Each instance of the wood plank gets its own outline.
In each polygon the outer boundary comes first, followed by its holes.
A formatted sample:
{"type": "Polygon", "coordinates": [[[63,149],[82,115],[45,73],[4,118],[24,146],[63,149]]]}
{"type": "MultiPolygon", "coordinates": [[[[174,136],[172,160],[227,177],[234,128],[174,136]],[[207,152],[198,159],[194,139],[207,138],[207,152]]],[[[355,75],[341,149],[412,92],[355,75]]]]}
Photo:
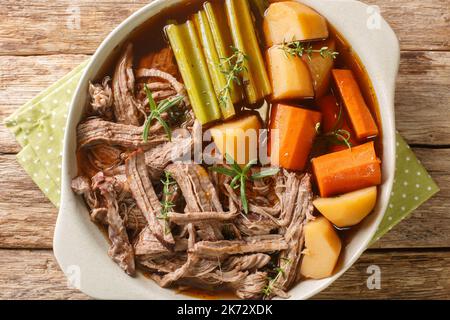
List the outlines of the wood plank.
{"type": "Polygon", "coordinates": [[[88,299],[88,297],[76,289],[70,289],[67,284],[67,280],[57,264],[51,251],[47,250],[0,250],[1,257],[0,262],[0,300],[9,299],[13,300],[20,299],[59,299],[63,300],[70,299],[88,299]]]}
{"type": "MultiPolygon", "coordinates": [[[[318,299],[450,299],[450,252],[446,251],[428,252],[397,252],[369,252],[365,253],[353,267],[330,287],[316,297],[318,299]],[[381,269],[381,290],[369,290],[366,285],[369,275],[367,271],[368,267],[375,265],[381,269]]],[[[68,288],[66,279],[58,267],[50,250],[0,250],[1,259],[0,264],[0,299],[87,299],[87,296],[76,290],[68,288]]]]}
{"type": "Polygon", "coordinates": [[[4,56],[0,57],[0,153],[18,153],[20,148],[13,136],[5,127],[3,123],[4,119],[11,114],[21,106],[33,98],[45,89],[61,78],[82,62],[89,57],[85,55],[53,55],[51,56],[32,56],[28,57],[8,56],[4,56]]]}
{"type": "Polygon", "coordinates": [[[396,119],[397,128],[409,143],[415,144],[436,145],[450,145],[450,112],[448,112],[450,104],[450,52],[403,52],[401,56],[400,72],[397,83],[396,100],[395,106],[396,110],[396,119]]]}
{"type": "MultiPolygon", "coordinates": [[[[406,50],[450,50],[450,34],[448,31],[450,27],[450,21],[449,17],[450,7],[448,0],[415,0],[411,1],[405,0],[398,0],[394,1],[388,0],[363,0],[365,3],[379,6],[380,13],[391,26],[396,33],[401,45],[401,49],[406,50]]],[[[373,12],[368,12],[369,16],[373,12]]]]}
{"type": "Polygon", "coordinates": [[[404,252],[400,251],[387,251],[373,252],[369,251],[362,255],[358,262],[333,284],[327,289],[316,297],[316,299],[380,299],[384,300],[395,299],[450,299],[450,268],[448,264],[450,261],[450,252],[446,251],[430,251],[424,252],[408,251],[404,252]],[[369,290],[367,286],[368,278],[374,272],[367,269],[371,266],[379,267],[381,272],[381,290],[369,290]]]}
{"type": "MultiPolygon", "coordinates": [[[[0,248],[52,248],[53,229],[56,219],[57,211],[34,184],[17,162],[14,155],[0,155],[0,176],[4,178],[0,179],[0,248]]],[[[450,217],[448,213],[450,198],[450,149],[414,149],[414,150],[443,190],[436,196],[413,213],[410,218],[401,223],[377,243],[374,247],[379,248],[408,248],[412,247],[433,248],[450,248],[450,217]]]]}
{"type": "MultiPolygon", "coordinates": [[[[396,109],[397,127],[409,143],[424,145],[450,145],[450,114],[447,109],[450,104],[450,52],[403,52],[397,86],[396,109]]],[[[4,125],[3,120],[18,108],[89,57],[85,55],[53,55],[51,56],[32,56],[28,57],[6,56],[0,57],[0,153],[16,153],[21,149],[4,125]]]]}
{"type": "Polygon", "coordinates": [[[57,210],[48,200],[45,196],[38,188],[16,160],[14,155],[1,155],[0,158],[0,191],[0,247],[5,248],[51,248],[54,228],[57,215],[57,210]]]}
{"type": "Polygon", "coordinates": [[[126,18],[153,0],[127,0],[123,1],[111,0],[94,1],[82,0],[73,1],[69,0],[36,0],[30,1],[25,4],[12,0],[0,0],[0,15],[0,55],[35,55],[64,53],[81,54],[92,54],[109,33],[126,18]]]}
{"type": "MultiPolygon", "coordinates": [[[[0,55],[26,55],[66,53],[79,54],[92,54],[108,33],[127,17],[145,5],[150,0],[128,0],[124,1],[110,0],[105,0],[93,2],[88,0],[79,0],[75,2],[70,0],[36,0],[30,1],[25,4],[12,0],[0,0],[0,55]]],[[[402,50],[450,50],[450,35],[448,31],[450,27],[450,22],[448,18],[449,4],[447,0],[366,0],[365,2],[379,6],[382,14],[393,27],[401,41],[402,50]]],[[[368,16],[374,13],[369,11],[368,16]]]]}

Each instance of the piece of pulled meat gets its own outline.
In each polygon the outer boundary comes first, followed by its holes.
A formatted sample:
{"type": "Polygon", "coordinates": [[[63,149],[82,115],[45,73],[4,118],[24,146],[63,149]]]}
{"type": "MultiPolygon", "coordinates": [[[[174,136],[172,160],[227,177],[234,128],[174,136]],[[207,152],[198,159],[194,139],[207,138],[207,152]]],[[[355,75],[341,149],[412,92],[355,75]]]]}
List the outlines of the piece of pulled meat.
{"type": "Polygon", "coordinates": [[[150,128],[148,141],[144,141],[143,136],[144,128],[131,125],[128,125],[111,122],[98,118],[90,118],[79,124],[77,128],[77,132],[78,148],[83,148],[90,147],[101,144],[112,146],[116,146],[131,150],[141,148],[146,150],[159,145],[168,141],[167,135],[161,131],[160,127],[156,128],[152,127],[150,128]]]}
{"type": "Polygon", "coordinates": [[[130,275],[135,275],[135,264],[133,247],[130,243],[124,222],[119,213],[119,210],[116,195],[113,184],[110,179],[106,179],[97,185],[106,202],[106,206],[107,210],[106,219],[108,226],[108,234],[111,244],[108,253],[111,258],[127,273],[130,275]]]}
{"type": "Polygon", "coordinates": [[[89,83],[89,93],[91,98],[90,105],[92,114],[100,117],[106,120],[111,121],[114,117],[112,106],[113,108],[113,95],[112,90],[109,83],[112,79],[108,76],[103,79],[104,80],[100,83],[95,84],[89,83]]]}
{"type": "Polygon", "coordinates": [[[140,126],[142,116],[139,112],[142,106],[135,97],[135,79],[133,67],[133,46],[130,42],[126,47],[115,68],[114,74],[112,82],[113,86],[114,101],[113,108],[116,121],[121,124],[140,126]]]}
{"type": "Polygon", "coordinates": [[[143,151],[136,151],[130,155],[126,162],[126,175],[131,192],[139,208],[145,216],[149,227],[152,233],[161,243],[161,244],[171,250],[175,244],[175,242],[169,226],[167,225],[167,221],[161,216],[162,212],[162,207],[152,185],[145,162],[145,157],[143,151]]]}

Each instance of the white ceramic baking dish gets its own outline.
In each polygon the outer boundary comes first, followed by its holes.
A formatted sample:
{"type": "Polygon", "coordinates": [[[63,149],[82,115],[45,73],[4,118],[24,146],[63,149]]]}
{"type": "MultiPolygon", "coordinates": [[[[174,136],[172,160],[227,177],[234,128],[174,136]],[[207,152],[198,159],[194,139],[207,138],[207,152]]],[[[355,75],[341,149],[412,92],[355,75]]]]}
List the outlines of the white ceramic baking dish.
{"type": "MultiPolygon", "coordinates": [[[[108,58],[115,53],[131,32],[164,9],[185,0],[157,0],[146,6],[121,23],[104,41],[95,53],[80,82],[71,105],[64,145],[62,174],[61,207],[58,216],[54,238],[54,253],[61,268],[69,278],[71,283],[91,297],[103,299],[183,299],[190,298],[171,290],[163,289],[141,274],[134,278],[127,276],[107,255],[108,243],[102,232],[90,221],[88,211],[82,198],[75,195],[71,189],[71,179],[77,175],[76,146],[76,128],[82,116],[88,97],[88,84],[91,79],[95,79],[108,58]]],[[[375,90],[379,104],[383,130],[383,180],[376,209],[361,225],[349,244],[345,247],[341,264],[334,276],[321,280],[309,280],[301,282],[289,292],[292,299],[306,299],[322,291],[351,267],[364,251],[375,233],[387,206],[394,178],[395,162],[395,137],[394,104],[395,82],[399,64],[399,46],[397,38],[389,26],[378,14],[377,8],[366,5],[358,1],[344,0],[301,0],[306,4],[318,11],[343,35],[358,55],[366,68],[375,90]]]]}

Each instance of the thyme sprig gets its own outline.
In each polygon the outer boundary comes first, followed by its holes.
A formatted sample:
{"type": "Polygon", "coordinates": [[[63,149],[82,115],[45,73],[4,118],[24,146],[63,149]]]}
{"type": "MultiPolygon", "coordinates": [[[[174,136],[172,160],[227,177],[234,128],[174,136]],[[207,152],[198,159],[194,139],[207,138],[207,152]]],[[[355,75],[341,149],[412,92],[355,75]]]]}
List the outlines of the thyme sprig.
{"type": "Polygon", "coordinates": [[[319,53],[322,58],[330,57],[335,60],[339,54],[339,53],[330,49],[329,47],[325,46],[319,49],[314,49],[310,42],[292,41],[289,42],[285,42],[279,47],[284,51],[287,56],[299,57],[303,57],[305,54],[309,59],[313,59],[312,58],[313,53],[319,53]]]}
{"type": "Polygon", "coordinates": [[[268,282],[267,286],[263,289],[263,294],[264,298],[266,298],[270,297],[272,293],[274,288],[274,284],[278,281],[280,277],[284,275],[285,273],[284,269],[283,269],[279,267],[275,269],[276,273],[276,275],[274,278],[268,277],[269,282],[268,282]]]}
{"type": "Polygon", "coordinates": [[[330,132],[322,133],[321,127],[321,123],[317,123],[315,128],[318,135],[321,135],[322,138],[334,144],[347,146],[350,150],[352,147],[352,143],[350,142],[351,138],[351,134],[348,130],[342,129],[342,119],[343,109],[342,104],[339,104],[339,112],[338,117],[334,126],[330,132]]]}
{"type": "Polygon", "coordinates": [[[351,134],[348,130],[342,129],[337,129],[324,134],[321,134],[321,124],[317,122],[316,127],[316,131],[326,140],[336,145],[342,145],[340,144],[347,146],[350,150],[352,147],[352,145],[350,141],[351,139],[351,134]]]}
{"type": "MultiPolygon", "coordinates": [[[[280,278],[286,274],[285,270],[281,267],[277,267],[276,269],[275,267],[275,272],[276,276],[272,278],[273,277],[268,277],[268,284],[264,288],[262,292],[264,298],[269,298],[272,294],[275,287],[275,285],[280,278]]],[[[286,262],[288,264],[292,263],[290,262],[292,261],[286,258],[281,258],[281,260],[286,262]]]]}
{"type": "Polygon", "coordinates": [[[257,164],[257,160],[252,160],[242,168],[236,162],[229,154],[225,154],[226,161],[230,166],[230,168],[222,167],[210,167],[210,170],[223,174],[232,178],[230,185],[234,190],[240,188],[240,194],[242,206],[246,214],[248,214],[248,202],[246,194],[246,184],[248,180],[256,180],[263,179],[267,177],[275,175],[279,172],[279,168],[272,168],[250,175],[249,174],[252,167],[257,164]]]}
{"type": "Polygon", "coordinates": [[[225,75],[226,79],[226,83],[224,87],[220,90],[218,100],[221,105],[226,104],[228,98],[231,91],[233,82],[238,83],[236,84],[241,85],[240,75],[247,70],[245,63],[248,59],[248,56],[238,49],[234,47],[231,47],[233,53],[230,57],[226,58],[220,58],[221,61],[219,65],[220,71],[225,75]]]}
{"type": "Polygon", "coordinates": [[[150,109],[150,114],[148,115],[144,125],[143,138],[144,142],[148,142],[148,137],[151,124],[153,120],[157,120],[161,124],[165,131],[168,137],[170,142],[172,138],[172,133],[170,127],[167,122],[163,119],[162,115],[167,112],[173,107],[180,104],[179,103],[183,100],[183,96],[177,96],[173,98],[165,99],[157,104],[153,98],[151,91],[145,83],[144,88],[148,101],[150,109]]]}
{"type": "Polygon", "coordinates": [[[170,200],[170,196],[174,194],[173,193],[170,188],[170,187],[176,183],[172,178],[170,173],[169,172],[165,172],[165,179],[160,181],[163,185],[163,194],[161,203],[162,209],[160,214],[157,218],[161,220],[164,220],[165,224],[165,232],[166,234],[170,233],[169,216],[169,211],[170,213],[175,206],[175,204],[170,200]]]}

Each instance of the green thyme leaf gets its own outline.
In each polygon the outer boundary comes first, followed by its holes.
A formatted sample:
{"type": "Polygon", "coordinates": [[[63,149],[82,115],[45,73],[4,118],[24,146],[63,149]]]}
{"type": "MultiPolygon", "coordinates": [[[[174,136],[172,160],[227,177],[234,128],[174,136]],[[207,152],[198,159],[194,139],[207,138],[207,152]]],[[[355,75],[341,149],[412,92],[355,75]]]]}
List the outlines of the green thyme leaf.
{"type": "Polygon", "coordinates": [[[270,169],[264,170],[258,173],[253,174],[251,177],[252,180],[256,180],[263,179],[267,177],[273,176],[279,173],[280,169],[278,168],[272,168],[270,169]]]}
{"type": "Polygon", "coordinates": [[[334,51],[327,47],[323,47],[320,49],[313,49],[312,44],[308,42],[294,41],[289,42],[285,42],[279,47],[284,51],[287,56],[298,57],[302,58],[305,54],[311,60],[313,53],[319,53],[322,58],[326,58],[330,57],[335,60],[339,54],[338,52],[334,51]]]}
{"type": "Polygon", "coordinates": [[[221,73],[225,75],[226,79],[226,83],[224,87],[220,90],[218,99],[220,104],[224,104],[228,101],[226,101],[229,97],[233,82],[238,83],[236,84],[241,85],[240,76],[246,70],[245,63],[248,58],[245,54],[235,47],[231,47],[233,52],[231,56],[227,58],[221,58],[221,62],[219,66],[221,73]]]}
{"type": "Polygon", "coordinates": [[[144,88],[148,101],[149,106],[151,111],[144,124],[143,137],[144,142],[148,141],[149,132],[152,121],[156,120],[160,123],[167,135],[170,142],[172,139],[172,135],[170,127],[167,123],[162,117],[162,114],[166,113],[170,109],[175,106],[179,105],[183,99],[182,95],[171,99],[166,99],[162,101],[157,105],[152,95],[151,91],[145,83],[144,88]]]}
{"type": "Polygon", "coordinates": [[[225,156],[227,163],[232,168],[218,167],[211,167],[210,170],[223,174],[232,178],[230,185],[231,188],[236,189],[240,188],[240,193],[242,208],[247,215],[249,210],[248,200],[246,194],[246,184],[248,179],[255,180],[277,174],[280,170],[273,168],[264,170],[249,177],[249,173],[252,167],[257,164],[257,160],[253,160],[246,164],[243,169],[236,162],[230,155],[226,153],[225,156]]]}

